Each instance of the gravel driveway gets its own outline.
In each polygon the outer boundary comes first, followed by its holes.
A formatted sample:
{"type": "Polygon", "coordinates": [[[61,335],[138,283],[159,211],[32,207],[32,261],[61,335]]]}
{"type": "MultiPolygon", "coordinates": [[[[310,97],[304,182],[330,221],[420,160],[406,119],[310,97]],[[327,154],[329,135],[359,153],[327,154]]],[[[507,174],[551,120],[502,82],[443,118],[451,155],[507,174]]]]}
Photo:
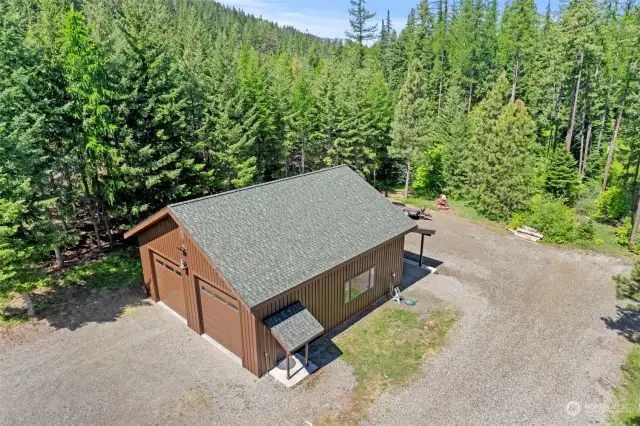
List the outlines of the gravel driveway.
{"type": "MultiPolygon", "coordinates": [[[[608,329],[601,317],[615,317],[616,311],[611,275],[629,270],[626,262],[598,255],[577,253],[529,243],[446,214],[436,213],[434,221],[422,223],[437,230],[436,236],[426,240],[425,255],[442,263],[437,273],[418,280],[415,267],[406,267],[406,278],[417,289],[426,290],[460,309],[463,318],[451,334],[450,345],[438,356],[427,361],[424,374],[405,387],[384,395],[371,408],[368,419],[369,424],[483,424],[490,425],[537,424],[544,425],[591,424],[606,420],[605,409],[629,343],[614,330],[608,329]],[[580,414],[570,417],[564,408],[571,400],[580,403],[580,414]]],[[[288,390],[268,377],[255,378],[157,305],[140,306],[113,321],[89,323],[74,330],[56,329],[18,345],[0,345],[0,425],[113,425],[184,424],[257,425],[280,424],[302,425],[343,402],[355,383],[348,365],[337,358],[296,389],[288,390]]],[[[419,238],[410,235],[406,249],[419,251],[419,238]]]]}
{"type": "MultiPolygon", "coordinates": [[[[616,318],[616,303],[611,276],[628,271],[629,267],[625,261],[600,255],[567,251],[522,240],[504,232],[497,232],[447,214],[436,213],[434,221],[420,224],[437,230],[436,236],[426,240],[424,255],[442,262],[438,273],[418,282],[416,286],[430,291],[440,298],[460,308],[464,315],[450,345],[436,358],[427,363],[424,378],[397,392],[384,396],[370,413],[370,423],[396,425],[400,417],[403,424],[449,425],[454,424],[503,425],[521,424],[536,425],[590,424],[606,421],[612,387],[619,379],[619,367],[629,349],[629,343],[614,330],[608,328],[602,318],[616,318]],[[567,414],[567,404],[572,401],[579,403],[579,413],[567,414]]],[[[405,245],[407,249],[419,253],[420,239],[412,234],[405,245]]]]}

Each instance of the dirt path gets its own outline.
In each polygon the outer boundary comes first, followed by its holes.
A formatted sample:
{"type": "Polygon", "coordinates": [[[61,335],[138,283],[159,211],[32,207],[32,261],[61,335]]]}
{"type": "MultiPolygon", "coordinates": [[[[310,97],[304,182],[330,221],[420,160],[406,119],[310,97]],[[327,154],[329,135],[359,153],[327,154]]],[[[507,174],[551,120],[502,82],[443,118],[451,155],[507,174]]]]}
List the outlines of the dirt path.
{"type": "MultiPolygon", "coordinates": [[[[438,273],[418,282],[417,287],[431,291],[438,297],[460,308],[464,314],[460,325],[453,335],[451,345],[438,357],[425,366],[425,376],[403,389],[384,396],[370,412],[370,424],[397,424],[400,417],[403,424],[486,424],[490,425],[535,424],[545,425],[590,424],[607,421],[611,387],[618,381],[620,365],[630,345],[605,319],[609,317],[615,322],[617,312],[611,276],[630,269],[624,261],[599,255],[566,251],[521,240],[506,233],[496,232],[448,214],[436,213],[433,221],[421,224],[438,230],[436,236],[426,240],[425,255],[441,262],[438,273]],[[569,415],[566,408],[570,401],[578,402],[580,410],[569,415]]],[[[407,241],[406,249],[419,253],[419,239],[412,234],[407,241]]],[[[406,268],[406,274],[418,269],[406,268]]]]}

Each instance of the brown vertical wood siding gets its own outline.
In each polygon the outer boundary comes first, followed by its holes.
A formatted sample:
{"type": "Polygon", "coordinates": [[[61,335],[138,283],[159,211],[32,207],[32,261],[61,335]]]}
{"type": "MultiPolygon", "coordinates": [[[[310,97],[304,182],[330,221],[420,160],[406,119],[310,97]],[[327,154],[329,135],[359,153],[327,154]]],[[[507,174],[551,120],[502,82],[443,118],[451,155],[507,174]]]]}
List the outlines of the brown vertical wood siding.
{"type": "Polygon", "coordinates": [[[156,290],[152,261],[150,253],[154,251],[177,264],[183,259],[187,267],[183,274],[183,279],[188,326],[199,334],[203,334],[202,315],[200,308],[200,293],[197,288],[196,277],[221,290],[238,298],[240,303],[240,312],[243,347],[243,365],[257,375],[257,362],[255,346],[255,320],[246,305],[241,300],[235,291],[213,265],[182,227],[170,217],[166,217],[138,234],[138,238],[144,281],[150,296],[154,301],[158,301],[156,290]],[[186,255],[182,254],[178,247],[186,247],[186,255]],[[254,343],[252,347],[247,347],[245,341],[254,343]]]}
{"type": "Polygon", "coordinates": [[[240,325],[242,337],[242,365],[258,377],[266,374],[284,352],[263,322],[266,317],[297,301],[302,302],[324,327],[326,333],[367,307],[375,301],[389,293],[391,273],[396,272],[395,285],[400,284],[402,276],[404,236],[398,237],[324,274],[298,286],[267,302],[251,309],[247,306],[187,233],[171,216],[164,218],[138,234],[138,238],[145,285],[152,299],[158,301],[152,262],[151,250],[178,264],[182,258],[187,267],[183,274],[188,326],[199,334],[203,333],[202,317],[196,277],[225,292],[236,296],[240,303],[240,325]],[[344,304],[344,282],[373,267],[375,267],[375,286],[348,303],[344,304]],[[186,255],[182,254],[178,247],[186,247],[186,255]]]}
{"type": "Polygon", "coordinates": [[[158,301],[158,296],[156,292],[155,280],[150,250],[152,250],[175,263],[179,265],[180,257],[180,252],[176,249],[180,244],[180,230],[178,225],[170,218],[166,218],[161,220],[138,235],[138,240],[143,271],[144,282],[150,296],[154,301],[158,301]]]}
{"type": "Polygon", "coordinates": [[[299,286],[266,303],[254,308],[255,322],[257,330],[258,368],[254,373],[259,376],[267,373],[269,369],[274,367],[278,358],[283,352],[280,346],[263,322],[266,317],[297,301],[301,301],[323,326],[327,332],[338,326],[376,301],[389,293],[392,271],[397,274],[392,284],[397,285],[402,281],[404,236],[400,236],[378,247],[321,276],[299,286]],[[375,286],[348,303],[344,304],[344,282],[375,266],[375,286]]]}

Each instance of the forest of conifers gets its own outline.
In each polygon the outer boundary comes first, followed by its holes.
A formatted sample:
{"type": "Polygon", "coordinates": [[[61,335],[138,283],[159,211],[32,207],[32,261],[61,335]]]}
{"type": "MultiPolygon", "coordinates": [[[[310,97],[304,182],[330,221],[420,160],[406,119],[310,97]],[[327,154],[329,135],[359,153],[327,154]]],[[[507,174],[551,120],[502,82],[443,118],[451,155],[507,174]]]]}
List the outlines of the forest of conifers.
{"type": "Polygon", "coordinates": [[[635,249],[640,162],[639,109],[640,9],[630,0],[570,0],[557,10],[536,10],[534,0],[511,0],[504,5],[495,0],[455,0],[419,1],[399,33],[389,17],[372,16],[363,0],[344,1],[352,22],[344,40],[325,40],[203,0],[0,0],[0,294],[31,289],[43,279],[35,265],[54,256],[62,264],[65,252],[90,239],[98,250],[110,244],[115,235],[170,203],[346,163],[378,189],[406,186],[427,197],[444,192],[452,199],[463,200],[489,219],[533,226],[554,242],[595,241],[594,221],[615,226],[619,243],[635,249]]]}

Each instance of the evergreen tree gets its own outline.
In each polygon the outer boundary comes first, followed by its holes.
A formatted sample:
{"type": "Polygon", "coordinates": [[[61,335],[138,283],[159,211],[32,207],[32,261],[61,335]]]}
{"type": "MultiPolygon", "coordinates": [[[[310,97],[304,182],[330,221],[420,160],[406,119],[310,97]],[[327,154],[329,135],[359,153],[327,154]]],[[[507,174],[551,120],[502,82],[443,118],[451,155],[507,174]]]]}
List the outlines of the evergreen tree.
{"type": "Polygon", "coordinates": [[[123,45],[116,69],[121,75],[117,89],[119,101],[117,142],[121,153],[120,173],[126,186],[120,192],[120,201],[124,206],[127,216],[133,220],[139,219],[174,201],[191,196],[193,188],[186,184],[198,178],[203,165],[196,163],[194,152],[193,135],[187,135],[187,105],[180,83],[180,71],[172,55],[172,49],[167,39],[172,30],[168,10],[161,0],[151,0],[143,4],[134,0],[123,1],[118,26],[123,45]]]}
{"type": "Polygon", "coordinates": [[[111,243],[111,237],[108,216],[108,208],[114,202],[119,180],[116,175],[119,161],[117,152],[112,143],[111,138],[115,130],[110,105],[113,96],[108,79],[107,59],[99,46],[91,40],[90,29],[84,24],[84,16],[72,7],[65,16],[63,32],[64,40],[62,47],[63,63],[71,102],[69,106],[73,116],[80,120],[79,125],[81,131],[76,134],[76,146],[72,153],[78,162],[84,197],[96,235],[96,244],[100,249],[99,221],[103,219],[111,243]]]}
{"type": "Polygon", "coordinates": [[[338,94],[336,77],[332,71],[336,63],[321,61],[314,71],[314,77],[311,92],[316,110],[316,125],[313,133],[309,136],[313,143],[323,147],[324,163],[330,163],[331,161],[327,154],[333,148],[338,131],[337,126],[338,119],[337,102],[337,98],[338,94]]]}
{"type": "Polygon", "coordinates": [[[394,95],[398,92],[404,81],[406,69],[406,58],[403,52],[401,43],[398,39],[397,35],[390,22],[388,20],[389,32],[389,44],[382,58],[382,68],[386,79],[394,95]]]}
{"type": "Polygon", "coordinates": [[[23,298],[27,306],[28,316],[35,316],[35,311],[30,296],[30,292],[47,281],[43,274],[36,268],[35,263],[42,257],[28,236],[29,229],[28,210],[24,196],[30,192],[28,181],[14,187],[8,180],[6,175],[0,168],[0,296],[5,296],[11,293],[19,293],[23,298]]]}
{"type": "Polygon", "coordinates": [[[438,9],[435,26],[433,34],[432,48],[433,56],[433,69],[434,79],[438,88],[438,106],[437,110],[440,114],[445,88],[445,78],[448,67],[448,51],[447,51],[449,39],[448,8],[448,0],[439,0],[438,5],[438,9]]]}
{"type": "Polygon", "coordinates": [[[287,128],[285,146],[285,155],[287,159],[287,168],[291,168],[294,173],[301,174],[308,170],[314,170],[318,166],[317,162],[321,157],[319,154],[320,148],[310,136],[313,132],[314,126],[314,118],[316,114],[316,110],[311,93],[311,88],[307,77],[304,72],[300,72],[292,89],[291,114],[286,117],[287,128]]]}
{"type": "Polygon", "coordinates": [[[345,32],[347,39],[359,47],[359,53],[360,65],[364,60],[365,51],[364,47],[367,42],[375,39],[377,30],[377,24],[369,25],[369,21],[374,18],[376,14],[366,9],[366,0],[350,0],[351,6],[349,13],[351,17],[350,22],[351,30],[345,32]]]}
{"type": "Polygon", "coordinates": [[[419,61],[414,59],[409,68],[405,82],[400,92],[395,109],[392,127],[392,141],[389,147],[389,155],[400,160],[404,170],[405,182],[405,197],[407,199],[412,170],[412,163],[425,148],[425,140],[429,125],[432,107],[426,95],[424,74],[419,61]]]}
{"type": "Polygon", "coordinates": [[[466,195],[469,187],[469,177],[474,169],[474,159],[470,157],[470,150],[468,146],[470,137],[469,121],[467,113],[467,101],[464,91],[457,86],[453,85],[448,88],[442,108],[440,113],[434,122],[434,126],[428,135],[429,145],[442,147],[443,153],[443,180],[442,185],[449,195],[455,198],[461,198],[466,195]]]}
{"type": "Polygon", "coordinates": [[[386,148],[390,142],[390,129],[393,116],[393,110],[391,93],[381,73],[378,72],[373,79],[366,96],[365,104],[367,140],[366,144],[373,153],[373,157],[372,176],[367,176],[375,188],[376,185],[377,172],[386,157],[386,148]]]}
{"type": "Polygon", "coordinates": [[[250,185],[256,181],[257,163],[254,147],[259,124],[255,107],[249,107],[245,104],[239,80],[236,62],[232,55],[228,40],[220,39],[216,43],[212,72],[206,82],[206,86],[212,89],[207,96],[207,105],[201,138],[202,142],[200,149],[204,152],[208,167],[212,172],[211,191],[224,191],[250,185]]]}
{"type": "Polygon", "coordinates": [[[578,191],[580,181],[577,169],[577,165],[575,160],[571,154],[564,150],[558,149],[551,155],[547,164],[545,176],[545,190],[556,197],[564,199],[568,202],[573,202],[578,191]]]}
{"type": "Polygon", "coordinates": [[[346,66],[341,69],[342,74],[339,79],[336,87],[337,91],[336,104],[336,132],[331,146],[327,151],[326,165],[332,165],[346,164],[363,176],[371,176],[373,171],[375,153],[371,145],[372,135],[375,131],[372,126],[366,105],[366,89],[370,83],[370,74],[368,70],[359,70],[346,66]]]}
{"type": "Polygon", "coordinates": [[[480,59],[479,52],[479,44],[482,39],[481,35],[482,5],[481,1],[476,3],[472,0],[462,0],[460,10],[455,20],[452,24],[449,53],[450,74],[451,74],[450,80],[455,81],[457,85],[465,88],[467,95],[467,108],[470,112],[477,87],[479,63],[480,59]]]}
{"type": "Polygon", "coordinates": [[[274,132],[277,128],[276,115],[273,109],[274,101],[269,90],[267,78],[264,68],[260,65],[258,53],[252,48],[245,48],[240,53],[238,60],[238,74],[245,111],[254,108],[257,116],[254,153],[257,163],[257,173],[256,177],[258,182],[269,181],[278,177],[283,158],[281,141],[274,140],[274,132]]]}
{"type": "Polygon", "coordinates": [[[515,102],[519,81],[524,79],[534,52],[534,48],[538,35],[538,19],[534,0],[514,0],[507,4],[503,12],[498,40],[498,63],[502,69],[509,70],[512,74],[511,103],[515,102]]]}
{"type": "Polygon", "coordinates": [[[470,142],[471,158],[475,159],[476,169],[470,181],[471,188],[470,195],[475,206],[484,214],[492,218],[509,220],[512,212],[523,208],[536,190],[536,166],[535,147],[536,133],[535,124],[528,114],[524,105],[520,100],[514,103],[507,101],[510,85],[504,72],[499,77],[486,99],[475,108],[471,115],[472,136],[470,142]]]}

